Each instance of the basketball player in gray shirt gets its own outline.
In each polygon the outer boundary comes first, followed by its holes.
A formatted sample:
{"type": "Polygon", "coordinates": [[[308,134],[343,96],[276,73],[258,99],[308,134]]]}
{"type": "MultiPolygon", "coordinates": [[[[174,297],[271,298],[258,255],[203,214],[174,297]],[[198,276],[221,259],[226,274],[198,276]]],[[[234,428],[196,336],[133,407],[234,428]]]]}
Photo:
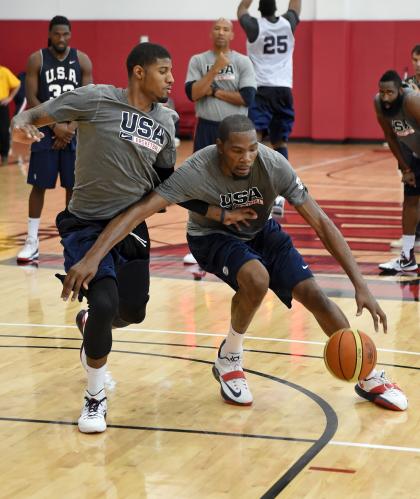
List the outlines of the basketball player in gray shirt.
{"type": "Polygon", "coordinates": [[[232,114],[248,114],[248,108],[253,101],[256,90],[256,82],[254,70],[250,59],[246,56],[230,49],[230,43],[233,38],[233,26],[230,20],[221,18],[214,23],[211,33],[213,45],[212,49],[192,56],[189,62],[185,86],[186,93],[189,99],[195,102],[196,115],[198,119],[194,139],[194,151],[215,143],[217,136],[218,125],[224,118],[232,114]]]}
{"type": "MultiPolygon", "coordinates": [[[[171,58],[167,50],[159,45],[144,43],[136,46],[127,57],[128,87],[122,90],[109,85],[90,85],[71,91],[17,116],[13,121],[13,140],[30,143],[41,140],[43,135],[36,127],[58,122],[78,121],[78,141],[74,193],[67,210],[58,215],[57,224],[64,248],[66,270],[81,260],[110,220],[152,190],[173,172],[175,163],[174,128],[176,113],[160,104],[166,101],[173,83],[171,58]]],[[[149,294],[149,256],[150,244],[146,224],[140,223],[116,247],[103,258],[86,294],[90,312],[80,311],[76,320],[84,339],[81,351],[81,360],[87,372],[87,387],[84,406],[78,423],[79,431],[88,433],[105,431],[107,405],[104,385],[107,359],[112,343],[112,327],[121,327],[144,320],[149,294]]],[[[211,216],[212,212],[206,203],[196,200],[190,208],[197,209],[204,215],[211,216]]],[[[221,208],[213,207],[219,218],[221,208]]]]}
{"type": "MultiPolygon", "coordinates": [[[[239,405],[249,405],[254,401],[243,370],[243,337],[269,287],[289,309],[293,298],[303,304],[314,316],[325,333],[329,336],[340,329],[349,327],[349,322],[340,309],[319,287],[303,258],[294,247],[290,238],[269,215],[276,196],[281,194],[289,201],[315,231],[328,250],[340,264],[354,285],[358,316],[365,307],[371,313],[376,331],[380,320],[386,333],[387,327],[386,316],[370,292],[362,276],[347,244],[339,231],[311,197],[291,166],[282,155],[257,142],[257,135],[253,123],[244,115],[233,115],[224,119],[220,126],[217,145],[209,146],[190,157],[173,175],[142,201],[115,218],[105,229],[93,247],[77,265],[70,269],[63,287],[63,297],[67,298],[72,292],[77,294],[80,287],[89,284],[103,256],[141,221],[171,203],[197,198],[220,206],[223,210],[219,221],[210,221],[199,215],[190,212],[187,234],[190,249],[202,268],[216,275],[236,291],[232,301],[230,331],[220,347],[212,372],[220,384],[222,397],[227,401],[239,405]],[[226,227],[223,223],[226,214],[244,207],[253,208],[254,214],[241,231],[235,226],[226,227]]],[[[354,388],[361,397],[392,410],[406,410],[408,401],[398,386],[388,381],[384,372],[374,370],[354,388]]]]}

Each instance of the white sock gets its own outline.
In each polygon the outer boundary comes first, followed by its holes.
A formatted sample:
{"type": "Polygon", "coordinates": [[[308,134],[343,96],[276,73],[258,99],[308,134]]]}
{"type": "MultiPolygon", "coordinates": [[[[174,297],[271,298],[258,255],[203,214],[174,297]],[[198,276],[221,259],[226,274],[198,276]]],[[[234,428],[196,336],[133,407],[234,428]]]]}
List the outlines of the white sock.
{"type": "Polygon", "coordinates": [[[222,349],[223,353],[230,352],[242,352],[243,348],[243,344],[244,334],[239,333],[235,331],[230,324],[230,329],[226,338],[226,341],[222,349]]]}
{"type": "Polygon", "coordinates": [[[411,249],[415,248],[414,247],[415,241],[415,235],[403,235],[402,238],[402,250],[406,258],[409,259],[410,257],[411,249]]]}
{"type": "Polygon", "coordinates": [[[38,239],[38,234],[40,222],[40,218],[30,218],[29,216],[28,221],[28,236],[34,239],[38,239]]]}
{"type": "Polygon", "coordinates": [[[81,353],[80,357],[81,363],[85,370],[87,371],[88,367],[86,356],[86,354],[84,349],[83,347],[81,353]]]}
{"type": "Polygon", "coordinates": [[[105,365],[97,369],[87,365],[87,371],[88,385],[87,390],[89,394],[93,396],[97,395],[100,391],[104,389],[105,385],[106,363],[105,365]]]}

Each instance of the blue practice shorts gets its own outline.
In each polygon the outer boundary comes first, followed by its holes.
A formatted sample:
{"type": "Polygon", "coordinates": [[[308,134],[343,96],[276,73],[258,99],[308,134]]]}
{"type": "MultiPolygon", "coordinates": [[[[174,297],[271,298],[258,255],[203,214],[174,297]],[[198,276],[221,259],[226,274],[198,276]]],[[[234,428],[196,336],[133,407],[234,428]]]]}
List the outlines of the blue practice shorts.
{"type": "MultiPolygon", "coordinates": [[[[109,220],[97,221],[83,220],[71,214],[67,209],[57,215],[56,224],[61,237],[61,243],[64,248],[64,265],[66,273],[75,264],[80,261],[95,242],[109,221],[109,220]]],[[[111,277],[117,280],[117,273],[118,269],[128,262],[135,260],[148,260],[150,252],[150,243],[147,226],[144,221],[132,231],[137,237],[129,235],[112,249],[101,261],[97,273],[92,282],[99,280],[105,277],[111,277]]]]}
{"type": "Polygon", "coordinates": [[[416,180],[416,187],[411,186],[404,184],[404,195],[407,196],[420,196],[420,158],[417,157],[412,154],[410,159],[409,164],[412,170],[415,174],[416,180]]]}
{"type": "Polygon", "coordinates": [[[58,176],[60,174],[60,182],[62,187],[72,189],[74,185],[74,174],[76,151],[66,150],[54,150],[34,151],[31,153],[29,166],[27,183],[43,189],[51,189],[55,188],[58,176]]]}
{"type": "Polygon", "coordinates": [[[201,268],[215,275],[231,286],[234,290],[238,290],[237,275],[241,267],[249,260],[258,259],[266,268],[270,277],[269,287],[287,307],[291,309],[292,291],[298,283],[314,276],[300,254],[293,246],[290,236],[284,232],[276,221],[270,219],[256,237],[249,241],[243,241],[232,235],[216,233],[204,236],[195,236],[187,235],[189,247],[201,268]]]}
{"type": "Polygon", "coordinates": [[[194,135],[194,141],[193,152],[200,150],[207,146],[215,144],[218,136],[219,122],[198,118],[194,135]]]}
{"type": "Polygon", "coordinates": [[[255,99],[253,103],[249,108],[248,115],[253,122],[257,130],[268,136],[273,145],[280,141],[287,141],[292,130],[294,122],[295,115],[294,111],[292,90],[287,87],[263,87],[258,87],[255,99]]]}

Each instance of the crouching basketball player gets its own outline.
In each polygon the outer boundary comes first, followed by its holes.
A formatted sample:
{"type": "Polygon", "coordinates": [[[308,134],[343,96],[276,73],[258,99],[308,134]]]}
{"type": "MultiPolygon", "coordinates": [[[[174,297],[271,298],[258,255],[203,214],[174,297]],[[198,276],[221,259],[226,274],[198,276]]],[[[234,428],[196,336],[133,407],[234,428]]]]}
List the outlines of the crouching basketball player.
{"type": "MultiPolygon", "coordinates": [[[[292,308],[292,298],[303,304],[314,316],[320,326],[328,336],[340,329],[349,327],[349,322],[341,310],[318,285],[308,266],[293,245],[291,239],[269,215],[277,195],[282,195],[289,201],[315,231],[329,252],[335,257],[349,277],[354,287],[358,316],[365,308],[371,313],[376,332],[381,322],[384,332],[388,329],[386,316],[370,292],[346,242],[335,226],[312,198],[286,159],[277,152],[258,143],[254,124],[244,115],[231,115],[221,122],[217,145],[207,147],[191,157],[150,195],[118,216],[107,226],[94,245],[80,262],[69,271],[64,284],[62,297],[67,299],[73,289],[73,298],[82,286],[86,286],[93,277],[103,256],[143,220],[172,202],[177,203],[192,199],[201,199],[210,204],[218,204],[223,209],[219,223],[190,212],[187,237],[191,251],[203,269],[216,275],[236,291],[232,300],[230,329],[218,352],[212,372],[220,384],[222,398],[239,405],[249,405],[254,401],[243,370],[243,338],[269,287],[287,307],[292,308]],[[223,224],[225,215],[238,207],[252,207],[256,215],[240,232],[233,226],[227,227],[223,224]]],[[[399,387],[387,379],[384,372],[374,370],[356,385],[355,390],[361,397],[392,410],[406,410],[407,399],[399,387]]]]}

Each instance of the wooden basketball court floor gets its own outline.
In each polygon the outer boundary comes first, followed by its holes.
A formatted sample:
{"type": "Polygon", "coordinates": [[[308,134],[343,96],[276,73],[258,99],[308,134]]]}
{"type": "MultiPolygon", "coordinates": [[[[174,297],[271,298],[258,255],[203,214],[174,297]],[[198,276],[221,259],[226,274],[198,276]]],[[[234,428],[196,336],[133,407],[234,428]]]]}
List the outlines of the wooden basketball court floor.
{"type": "MultiPolygon", "coordinates": [[[[85,381],[79,358],[80,337],[73,320],[81,304],[60,302],[60,285],[53,275],[62,265],[61,250],[53,220],[65,200],[61,188],[48,193],[42,221],[40,266],[17,267],[14,257],[25,238],[28,190],[25,177],[27,162],[0,168],[0,266],[1,272],[0,361],[0,497],[15,498],[170,498],[254,498],[258,497],[315,498],[345,497],[366,498],[418,497],[420,482],[420,377],[419,276],[379,276],[376,265],[393,256],[388,242],[400,236],[401,187],[392,155],[381,146],[291,144],[290,159],[312,193],[345,234],[370,285],[388,316],[389,334],[375,333],[369,314],[355,318],[356,307],[349,281],[289,206],[282,221],[329,295],[343,308],[353,326],[371,334],[378,345],[379,365],[404,388],[409,400],[408,412],[386,411],[358,398],[351,384],[334,379],[326,372],[321,355],[326,338],[310,315],[296,303],[290,312],[269,292],[251,326],[245,342],[245,365],[255,401],[252,407],[242,408],[224,404],[210,370],[218,347],[227,330],[232,290],[209,274],[199,281],[193,280],[192,268],[183,266],[182,257],[186,251],[184,232],[186,211],[176,206],[149,219],[153,244],[151,294],[147,317],[142,324],[115,332],[107,380],[109,406],[108,429],[104,434],[86,435],[78,433],[77,424],[85,381]]],[[[181,143],[179,161],[191,151],[191,143],[181,143]]]]}

